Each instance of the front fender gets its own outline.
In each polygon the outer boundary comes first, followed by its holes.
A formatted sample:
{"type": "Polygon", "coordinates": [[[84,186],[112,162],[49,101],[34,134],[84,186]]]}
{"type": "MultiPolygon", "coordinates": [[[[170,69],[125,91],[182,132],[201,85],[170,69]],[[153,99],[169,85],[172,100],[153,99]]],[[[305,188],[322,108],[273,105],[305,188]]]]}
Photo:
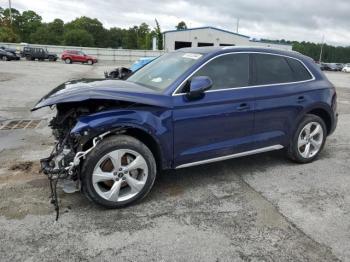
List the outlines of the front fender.
{"type": "Polygon", "coordinates": [[[172,110],[163,110],[157,109],[144,111],[135,109],[115,109],[79,117],[76,124],[71,131],[71,135],[84,137],[84,142],[98,135],[108,131],[116,130],[120,128],[136,128],[148,133],[157,143],[161,152],[162,168],[168,168],[171,166],[173,158],[173,150],[172,117],[172,110]]]}

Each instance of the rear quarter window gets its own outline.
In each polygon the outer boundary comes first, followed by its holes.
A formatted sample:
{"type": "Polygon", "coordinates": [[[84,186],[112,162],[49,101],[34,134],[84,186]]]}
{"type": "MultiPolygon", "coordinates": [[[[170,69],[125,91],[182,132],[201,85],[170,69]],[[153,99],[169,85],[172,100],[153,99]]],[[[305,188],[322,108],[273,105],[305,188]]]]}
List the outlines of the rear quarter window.
{"type": "Polygon", "coordinates": [[[312,76],[302,63],[295,59],[289,58],[287,58],[288,63],[290,66],[293,72],[295,81],[303,81],[312,79],[312,76]]]}

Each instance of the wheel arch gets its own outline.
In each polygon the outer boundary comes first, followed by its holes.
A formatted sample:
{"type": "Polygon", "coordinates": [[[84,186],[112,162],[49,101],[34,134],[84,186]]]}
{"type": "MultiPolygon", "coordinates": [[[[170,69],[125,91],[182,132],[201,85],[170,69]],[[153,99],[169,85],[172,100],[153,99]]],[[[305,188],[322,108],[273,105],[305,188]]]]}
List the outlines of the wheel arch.
{"type": "Polygon", "coordinates": [[[321,107],[317,107],[307,111],[306,114],[312,114],[317,116],[321,118],[324,122],[326,126],[327,130],[327,135],[331,133],[332,125],[332,119],[330,113],[325,109],[321,107]]]}
{"type": "Polygon", "coordinates": [[[153,155],[155,159],[157,167],[157,169],[161,170],[163,168],[161,148],[158,140],[152,135],[148,132],[140,128],[136,127],[125,127],[124,132],[125,135],[128,135],[135,138],[139,140],[143,143],[149,148],[153,155]]]}
{"type": "MultiPolygon", "coordinates": [[[[149,131],[142,127],[135,125],[126,124],[122,124],[118,127],[116,127],[108,134],[104,137],[116,136],[121,134],[130,136],[135,138],[139,140],[143,143],[149,148],[153,155],[155,159],[158,171],[166,167],[166,163],[163,158],[162,149],[160,143],[156,137],[152,135],[149,131]]],[[[90,137],[83,142],[82,149],[85,150],[92,146],[92,142],[93,138],[99,136],[106,131],[100,132],[90,137]]]]}
{"type": "Polygon", "coordinates": [[[307,114],[312,114],[317,116],[321,118],[324,122],[326,126],[327,130],[327,135],[331,135],[334,118],[333,120],[331,114],[331,109],[328,104],[320,103],[318,103],[311,106],[304,108],[298,115],[294,122],[294,125],[292,129],[291,128],[290,138],[292,137],[294,133],[297,129],[300,123],[307,114]]]}

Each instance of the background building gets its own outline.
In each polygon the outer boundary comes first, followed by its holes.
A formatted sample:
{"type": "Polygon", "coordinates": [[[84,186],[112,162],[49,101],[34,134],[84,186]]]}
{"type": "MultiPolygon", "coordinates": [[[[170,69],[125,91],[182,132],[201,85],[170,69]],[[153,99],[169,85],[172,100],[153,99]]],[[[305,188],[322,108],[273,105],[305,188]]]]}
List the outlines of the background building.
{"type": "Polygon", "coordinates": [[[209,27],[203,27],[193,28],[181,30],[177,30],[165,31],[163,34],[164,51],[170,51],[175,50],[180,48],[189,47],[214,46],[242,46],[240,45],[249,46],[258,46],[275,48],[287,50],[292,50],[292,46],[285,44],[277,44],[266,42],[253,40],[248,36],[213,27],[207,26],[209,27]]]}

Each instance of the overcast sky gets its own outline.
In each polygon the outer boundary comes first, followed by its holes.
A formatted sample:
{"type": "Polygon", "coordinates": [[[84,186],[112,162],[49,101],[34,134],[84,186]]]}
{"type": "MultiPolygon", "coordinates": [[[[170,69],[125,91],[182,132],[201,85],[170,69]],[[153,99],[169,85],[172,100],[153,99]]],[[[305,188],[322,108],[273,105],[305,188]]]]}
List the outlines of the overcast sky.
{"type": "MultiPolygon", "coordinates": [[[[350,46],[350,0],[197,0],[193,1],[187,0],[165,0],[161,1],[141,0],[24,0],[12,0],[12,7],[21,11],[29,9],[36,11],[46,23],[56,18],[60,18],[66,22],[83,15],[99,19],[106,28],[115,27],[127,28],[145,22],[151,26],[155,26],[154,19],[157,18],[163,31],[172,30],[179,21],[184,20],[189,27],[212,26],[236,32],[237,17],[240,19],[239,28],[239,33],[258,38],[300,40],[321,42],[323,34],[327,44],[350,46]]],[[[1,6],[7,6],[9,0],[0,0],[1,6]]]]}

